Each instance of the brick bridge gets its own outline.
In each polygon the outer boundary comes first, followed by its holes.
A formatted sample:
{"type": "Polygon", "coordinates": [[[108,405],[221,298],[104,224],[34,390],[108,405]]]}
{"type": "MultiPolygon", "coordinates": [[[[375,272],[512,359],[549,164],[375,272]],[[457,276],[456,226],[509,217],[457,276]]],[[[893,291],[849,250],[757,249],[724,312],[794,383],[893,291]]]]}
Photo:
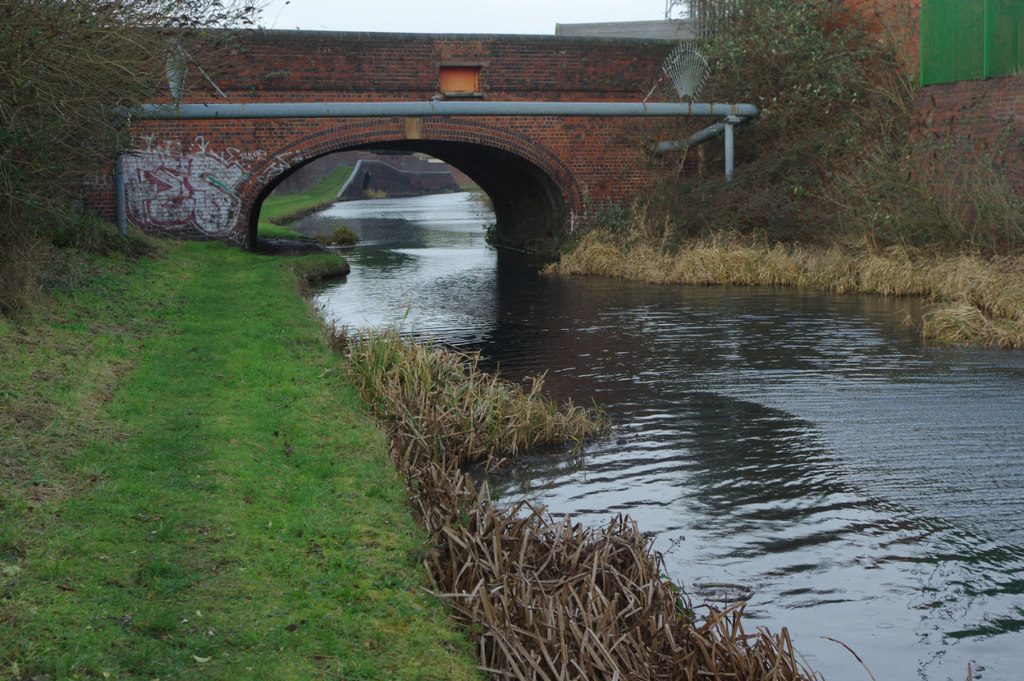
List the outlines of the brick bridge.
{"type": "MultiPolygon", "coordinates": [[[[388,115],[375,117],[170,120],[142,120],[133,122],[133,152],[123,158],[128,221],[150,232],[254,245],[259,206],[272,189],[298,167],[328,153],[348,149],[392,149],[427,153],[464,171],[493,199],[499,244],[547,252],[587,205],[631,198],[651,183],[644,149],[651,140],[650,119],[591,116],[529,116],[388,115]]],[[[262,31],[244,35],[236,46],[212,63],[189,63],[182,104],[237,104],[359,102],[641,102],[657,81],[672,42],[549,36],[501,36],[262,31]]],[[[108,181],[91,200],[104,217],[114,217],[114,185],[108,181]]]]}

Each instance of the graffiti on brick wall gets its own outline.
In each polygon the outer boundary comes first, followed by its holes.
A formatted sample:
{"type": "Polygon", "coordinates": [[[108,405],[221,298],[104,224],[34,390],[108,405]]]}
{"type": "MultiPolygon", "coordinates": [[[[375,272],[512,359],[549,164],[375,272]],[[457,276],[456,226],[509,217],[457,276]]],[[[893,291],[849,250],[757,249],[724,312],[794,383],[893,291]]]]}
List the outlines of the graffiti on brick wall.
{"type": "Polygon", "coordinates": [[[153,138],[148,139],[146,147],[132,152],[124,157],[126,204],[129,219],[135,224],[152,229],[173,230],[196,229],[208,235],[223,235],[235,228],[242,206],[237,190],[248,174],[238,150],[230,149],[220,153],[214,152],[202,137],[197,137],[187,150],[178,142],[164,141],[157,144],[153,138]]]}

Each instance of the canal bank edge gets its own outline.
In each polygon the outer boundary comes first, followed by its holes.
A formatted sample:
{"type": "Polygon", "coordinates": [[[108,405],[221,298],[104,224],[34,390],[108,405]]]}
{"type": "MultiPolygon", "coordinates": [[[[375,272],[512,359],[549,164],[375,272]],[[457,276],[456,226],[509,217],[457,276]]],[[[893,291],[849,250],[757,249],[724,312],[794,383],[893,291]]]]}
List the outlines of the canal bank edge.
{"type": "Polygon", "coordinates": [[[479,679],[474,656],[463,635],[447,622],[444,608],[424,592],[425,576],[419,561],[425,538],[408,513],[403,486],[386,459],[384,439],[341,374],[340,359],[325,347],[318,322],[297,292],[287,259],[262,257],[214,244],[160,242],[158,258],[129,263],[115,258],[90,262],[77,288],[56,295],[50,307],[16,319],[0,318],[3,369],[0,373],[0,451],[3,457],[0,551],[1,606],[0,669],[17,677],[188,678],[192,676],[295,679],[350,675],[371,679],[479,679]]]}
{"type": "Polygon", "coordinates": [[[895,247],[879,251],[866,250],[854,252],[837,247],[828,249],[797,245],[749,243],[727,238],[688,241],[672,251],[661,247],[656,239],[623,235],[600,229],[586,233],[561,259],[544,270],[547,274],[607,276],[658,284],[789,286],[843,293],[862,293],[886,296],[916,296],[929,301],[920,319],[907,319],[926,340],[940,344],[994,346],[1010,349],[1024,349],[1024,256],[1016,255],[987,258],[964,253],[949,255],[908,248],[895,247]]]}

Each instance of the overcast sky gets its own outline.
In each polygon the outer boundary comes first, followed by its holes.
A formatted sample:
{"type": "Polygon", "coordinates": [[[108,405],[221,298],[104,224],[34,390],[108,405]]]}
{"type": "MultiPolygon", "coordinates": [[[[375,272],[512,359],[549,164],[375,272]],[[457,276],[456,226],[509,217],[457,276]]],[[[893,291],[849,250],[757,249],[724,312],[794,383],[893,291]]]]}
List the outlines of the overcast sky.
{"type": "Polygon", "coordinates": [[[521,0],[498,2],[487,0],[289,0],[272,0],[263,12],[261,24],[267,28],[346,31],[449,33],[500,33],[553,34],[557,23],[577,23],[655,20],[664,17],[665,0],[521,0]]]}

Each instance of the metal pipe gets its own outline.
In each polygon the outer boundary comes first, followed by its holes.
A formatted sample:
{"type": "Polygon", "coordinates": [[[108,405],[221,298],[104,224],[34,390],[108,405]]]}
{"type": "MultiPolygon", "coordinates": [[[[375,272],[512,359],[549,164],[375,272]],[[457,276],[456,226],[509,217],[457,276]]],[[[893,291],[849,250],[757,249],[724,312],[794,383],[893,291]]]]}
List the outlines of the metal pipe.
{"type": "Polygon", "coordinates": [[[720,135],[724,136],[725,173],[727,181],[732,179],[734,168],[734,127],[751,122],[752,119],[744,116],[726,116],[723,120],[699,131],[682,141],[662,141],[653,146],[653,150],[656,155],[662,155],[673,152],[682,151],[715,138],[720,135]]]}
{"type": "MultiPolygon", "coordinates": [[[[656,143],[652,149],[656,155],[663,155],[668,153],[682,151],[716,138],[724,133],[726,123],[721,121],[698,131],[685,140],[679,141],[665,141],[656,143]]],[[[752,122],[752,118],[741,116],[735,118],[732,122],[735,127],[752,122]]]]}
{"type": "Polygon", "coordinates": [[[424,102],[342,102],[328,103],[306,102],[278,103],[148,104],[121,113],[126,117],[148,120],[259,119],[302,118],[473,116],[569,116],[592,117],[651,117],[722,116],[724,121],[697,132],[684,142],[661,142],[654,147],[655,153],[662,154],[694,146],[724,133],[726,148],[726,178],[731,180],[733,169],[733,126],[751,121],[759,115],[757,107],[749,104],[734,104],[679,102],[664,103],[628,102],[550,102],[442,101],[433,100],[424,102]]]}
{"type": "Polygon", "coordinates": [[[147,104],[131,110],[130,116],[137,119],[168,120],[283,118],[405,117],[444,116],[570,116],[597,117],[730,116],[753,118],[758,115],[757,107],[747,104],[689,103],[587,102],[506,102],[429,101],[425,102],[352,102],[318,103],[314,102],[272,103],[257,102],[246,103],[184,104],[147,104]]]}
{"type": "Polygon", "coordinates": [[[715,138],[722,134],[724,127],[724,123],[719,122],[705,128],[695,133],[685,140],[681,141],[665,141],[655,144],[653,150],[656,155],[662,155],[673,152],[684,151],[689,148],[693,147],[715,138]]]}
{"type": "Polygon", "coordinates": [[[115,159],[114,166],[115,202],[116,224],[118,233],[123,236],[127,235],[126,199],[125,186],[125,180],[123,162],[123,155],[119,152],[115,159]]]}
{"type": "Polygon", "coordinates": [[[731,117],[727,117],[724,122],[724,148],[725,178],[727,182],[732,180],[734,169],[734,124],[731,117]]]}

